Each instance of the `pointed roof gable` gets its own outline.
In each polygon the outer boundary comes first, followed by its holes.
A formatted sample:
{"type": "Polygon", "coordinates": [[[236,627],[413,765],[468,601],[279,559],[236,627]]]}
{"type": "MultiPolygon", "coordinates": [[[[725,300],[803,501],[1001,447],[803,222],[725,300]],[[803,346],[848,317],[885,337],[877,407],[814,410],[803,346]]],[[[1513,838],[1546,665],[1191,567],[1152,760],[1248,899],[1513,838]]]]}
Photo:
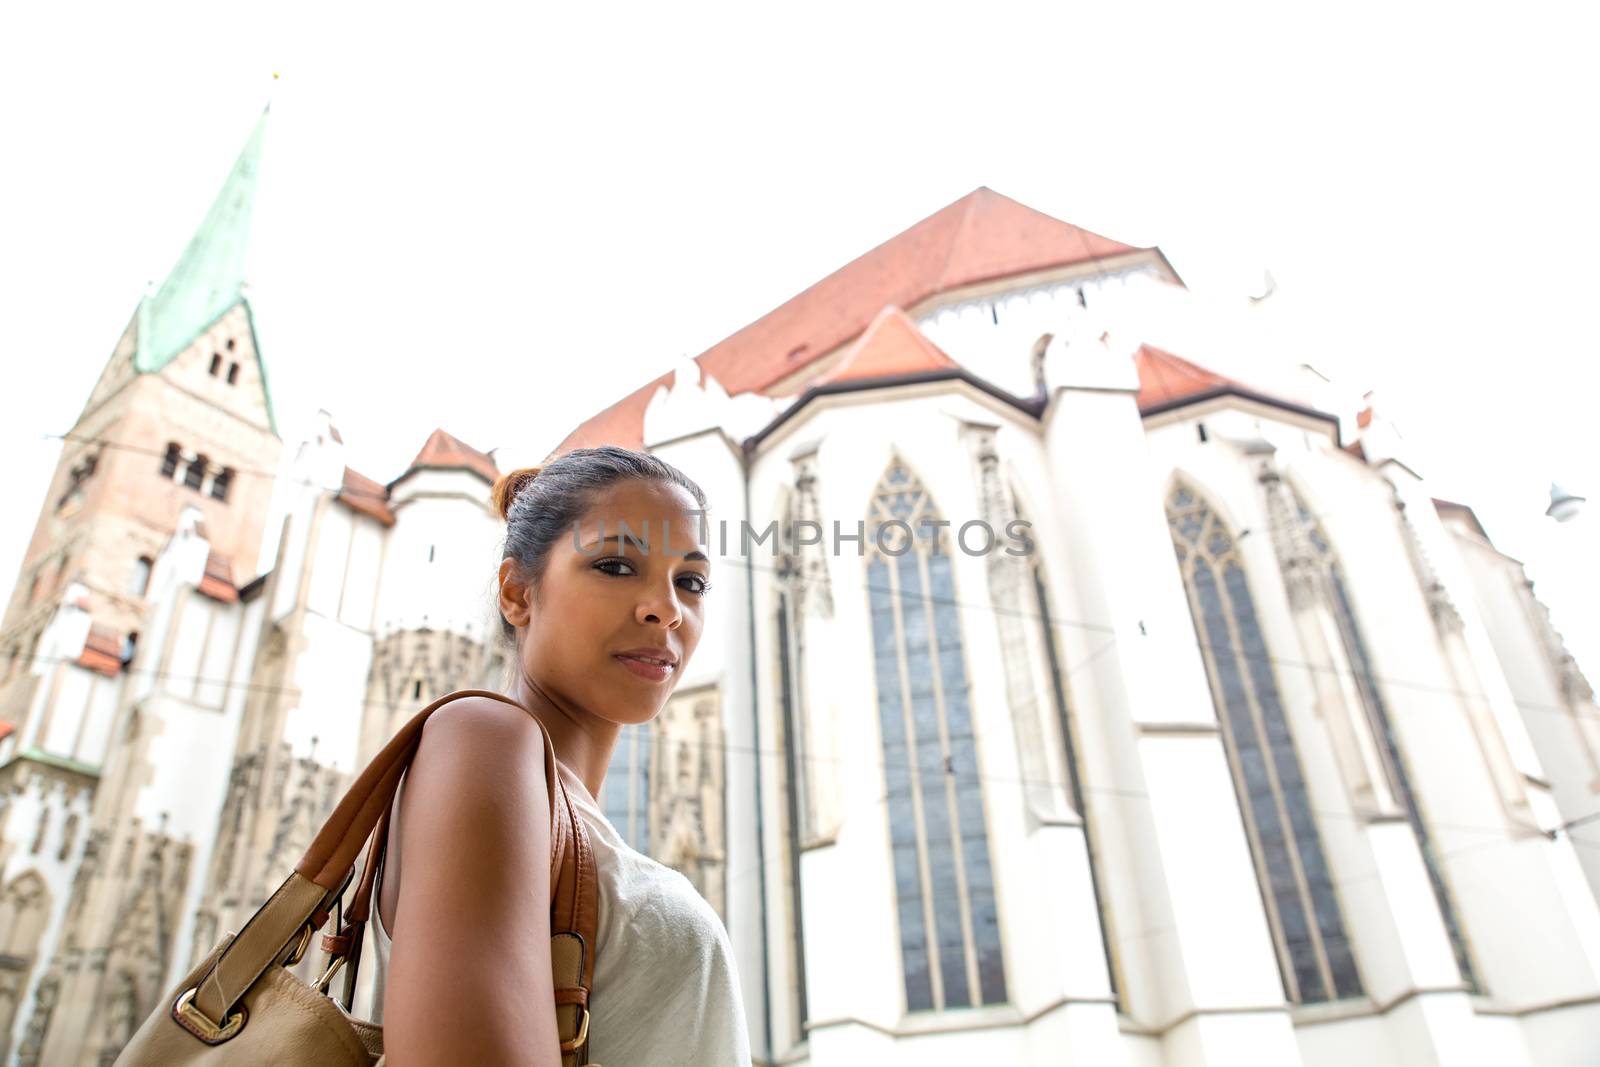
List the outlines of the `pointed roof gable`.
{"type": "MultiPolygon", "coordinates": [[[[715,376],[730,395],[761,391],[863,334],[888,307],[911,308],[933,296],[985,281],[1141,253],[1154,253],[1174,281],[1178,280],[1158,250],[1125,245],[1037,211],[985,187],[980,187],[862,255],[695,358],[703,370],[715,376]]],[[[645,384],[577,426],[551,453],[552,457],[576,448],[607,444],[642,449],[644,414],[657,388],[672,383],[670,371],[645,384]]]]}
{"type": "Polygon", "coordinates": [[[244,294],[244,267],[269,105],[261,114],[209,211],[157,292],[141,298],[129,327],[135,347],[132,363],[137,374],[158,373],[210,327],[236,306],[243,306],[255,350],[268,423],[274,435],[278,430],[266,364],[260,353],[251,306],[244,294]]]}
{"type": "Polygon", "coordinates": [[[1139,384],[1136,400],[1141,415],[1147,416],[1224,394],[1243,397],[1288,411],[1318,419],[1330,424],[1333,443],[1338,444],[1339,420],[1336,416],[1310,406],[1303,402],[1266,392],[1203,367],[1179,356],[1144,343],[1134,355],[1139,384]]]}
{"type": "Polygon", "coordinates": [[[78,658],[74,661],[77,665],[109,677],[115,677],[123,668],[122,660],[124,641],[118,632],[99,624],[92,624],[78,658]]]}
{"type": "Polygon", "coordinates": [[[203,575],[197,587],[198,592],[211,598],[226,603],[232,603],[238,600],[238,591],[233,580],[231,560],[227,557],[212,550],[208,555],[203,575]]]}
{"type": "Polygon", "coordinates": [[[341,487],[335,499],[354,510],[372,517],[386,527],[395,526],[396,518],[388,503],[389,493],[385,486],[365,476],[346,466],[343,471],[341,487]]]}
{"type": "Polygon", "coordinates": [[[932,296],[976,283],[1142,251],[1044,214],[982,186],[854,260],[697,357],[731,394],[763,389],[860,334],[887,304],[909,309],[932,296]]]}
{"type": "Polygon", "coordinates": [[[811,384],[815,385],[889,377],[931,370],[958,369],[958,364],[929,340],[901,309],[890,305],[882,310],[843,359],[811,384]]]}
{"type": "Polygon", "coordinates": [[[453,469],[465,469],[473,472],[492,484],[499,478],[500,473],[493,459],[485,453],[478,451],[441,429],[435,429],[401,478],[420,468],[453,469]]]}
{"type": "Polygon", "coordinates": [[[243,270],[268,110],[263,110],[250,136],[201,225],[158,291],[144,305],[135,368],[143,374],[160,370],[230,308],[242,300],[243,270]]]}
{"type": "Polygon", "coordinates": [[[1167,351],[1146,344],[1141,346],[1134,355],[1140,385],[1137,400],[1140,411],[1176,405],[1180,402],[1231,387],[1253,392],[1241,383],[1209,370],[1167,351]]]}

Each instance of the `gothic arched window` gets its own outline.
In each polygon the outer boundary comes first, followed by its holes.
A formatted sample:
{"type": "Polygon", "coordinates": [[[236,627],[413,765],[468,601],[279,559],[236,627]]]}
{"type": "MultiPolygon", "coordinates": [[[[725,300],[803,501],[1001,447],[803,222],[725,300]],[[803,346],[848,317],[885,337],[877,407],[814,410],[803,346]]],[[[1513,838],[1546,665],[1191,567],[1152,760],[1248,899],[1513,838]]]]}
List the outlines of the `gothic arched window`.
{"type": "Polygon", "coordinates": [[[925,525],[938,516],[931,499],[902,463],[895,461],[875,489],[865,541],[876,683],[907,1010],[914,1011],[1005,1002],[1007,993],[981,782],[978,773],[964,654],[947,537],[942,529],[925,525]]]}
{"type": "Polygon", "coordinates": [[[1310,799],[1235,541],[1215,512],[1189,488],[1179,485],[1167,499],[1167,516],[1220,722],[1287,995],[1292,1002],[1315,1002],[1360,995],[1362,989],[1310,804],[1310,799]]]}
{"type": "Polygon", "coordinates": [[[1462,977],[1475,992],[1482,992],[1458,921],[1456,908],[1439,864],[1434,843],[1421,814],[1371,660],[1349,596],[1343,570],[1320,523],[1295,492],[1293,498],[1297,516],[1322,565],[1325,595],[1335,620],[1351,671],[1393,792],[1400,801],[1410,822],[1462,977]]]}
{"type": "Polygon", "coordinates": [[[650,838],[649,815],[651,749],[654,733],[653,724],[646,723],[624,727],[619,734],[601,790],[600,804],[606,816],[633,850],[645,855],[650,855],[650,838]]]}

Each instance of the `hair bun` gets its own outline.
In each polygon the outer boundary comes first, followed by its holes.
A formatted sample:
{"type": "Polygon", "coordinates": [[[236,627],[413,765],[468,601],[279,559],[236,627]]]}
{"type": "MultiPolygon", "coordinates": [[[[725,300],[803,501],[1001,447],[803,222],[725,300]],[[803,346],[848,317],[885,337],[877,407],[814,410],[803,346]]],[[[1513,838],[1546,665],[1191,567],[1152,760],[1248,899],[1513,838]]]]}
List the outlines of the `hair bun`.
{"type": "Polygon", "coordinates": [[[523,488],[541,472],[542,465],[518,469],[507,473],[499,477],[492,490],[492,502],[503,520],[509,520],[509,512],[516,498],[523,488]]]}

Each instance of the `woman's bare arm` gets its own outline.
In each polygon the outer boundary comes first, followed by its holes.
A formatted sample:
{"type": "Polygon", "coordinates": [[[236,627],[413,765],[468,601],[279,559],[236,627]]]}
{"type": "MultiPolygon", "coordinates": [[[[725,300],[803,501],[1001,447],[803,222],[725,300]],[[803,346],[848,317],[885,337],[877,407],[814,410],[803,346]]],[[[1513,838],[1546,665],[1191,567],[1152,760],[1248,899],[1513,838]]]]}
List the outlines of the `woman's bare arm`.
{"type": "Polygon", "coordinates": [[[439,709],[426,722],[402,792],[399,826],[403,862],[383,1010],[386,1062],[393,1067],[456,1067],[461,1064],[560,1067],[550,948],[550,811],[542,732],[524,711],[490,698],[468,696],[439,709]]]}

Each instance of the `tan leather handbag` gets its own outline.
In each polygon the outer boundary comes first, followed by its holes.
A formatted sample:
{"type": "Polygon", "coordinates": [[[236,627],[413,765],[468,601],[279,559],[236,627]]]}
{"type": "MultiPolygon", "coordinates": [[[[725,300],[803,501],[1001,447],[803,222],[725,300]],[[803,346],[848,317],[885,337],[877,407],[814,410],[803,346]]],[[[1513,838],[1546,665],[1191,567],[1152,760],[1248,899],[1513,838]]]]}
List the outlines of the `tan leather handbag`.
{"type": "MultiPolygon", "coordinates": [[[[261,1067],[284,1064],[324,1067],[373,1067],[384,1063],[381,1025],[349,1015],[365,927],[387,841],[388,815],[401,775],[416,752],[425,720],[445,703],[463,696],[489,697],[528,710],[500,693],[465,689],[440,698],[413,717],[373,759],[352,784],[290,876],[237,933],[226,933],[204,960],[164,997],[117,1058],[113,1067],[261,1067]],[[372,841],[350,911],[322,941],[330,962],[319,981],[309,986],[287,969],[301,960],[311,938],[333,914],[342,914],[342,897],[354,874],[355,860],[369,837],[372,841]],[[340,1004],[326,993],[333,974],[348,962],[340,1004]]],[[[541,722],[552,815],[551,906],[551,953],[563,1067],[588,1065],[589,1005],[598,919],[598,887],[594,856],[585,827],[558,772],[550,736],[541,722]]]]}

